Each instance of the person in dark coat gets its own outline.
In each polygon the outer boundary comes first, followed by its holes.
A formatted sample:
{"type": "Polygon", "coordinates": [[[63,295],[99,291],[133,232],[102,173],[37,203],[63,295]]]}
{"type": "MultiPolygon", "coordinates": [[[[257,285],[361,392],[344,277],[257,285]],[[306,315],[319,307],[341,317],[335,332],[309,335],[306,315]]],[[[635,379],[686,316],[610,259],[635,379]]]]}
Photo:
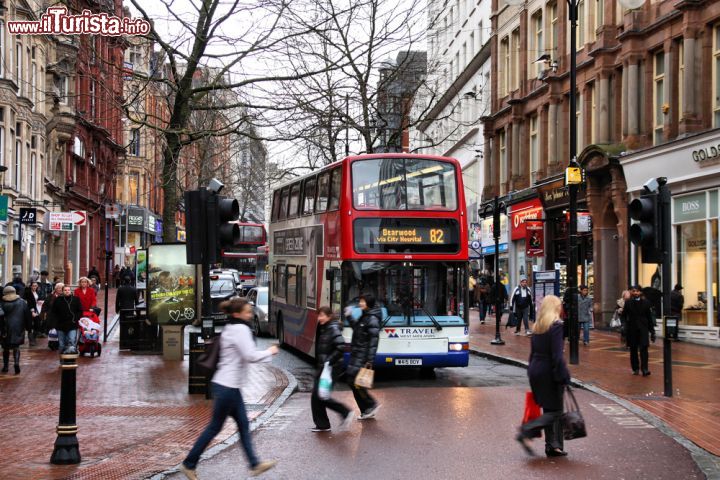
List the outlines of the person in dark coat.
{"type": "Polygon", "coordinates": [[[346,309],[346,315],[353,330],[349,363],[346,372],[346,379],[353,393],[354,397],[361,412],[359,419],[363,420],[375,417],[380,405],[365,388],[357,386],[354,381],[361,368],[369,368],[373,365],[379,338],[381,311],[376,305],[376,298],[371,294],[360,295],[358,304],[363,314],[356,320],[350,313],[352,309],[346,309]]]}
{"type": "Polygon", "coordinates": [[[59,346],[59,354],[65,353],[74,352],[76,348],[78,328],[78,322],[82,315],[82,308],[80,300],[72,294],[72,288],[68,285],[64,285],[62,295],[54,300],[51,309],[50,314],[58,334],[59,346]]]}
{"type": "Polygon", "coordinates": [[[530,446],[530,439],[538,436],[542,429],[545,434],[545,452],[547,457],[555,457],[568,455],[563,449],[563,434],[561,420],[563,409],[563,398],[565,385],[569,384],[570,376],[563,354],[563,323],[560,317],[562,302],[557,296],[549,295],[543,299],[533,331],[528,369],[528,375],[532,392],[536,403],[542,407],[543,413],[540,417],[523,425],[516,438],[530,456],[534,454],[530,446]]]}
{"type": "Polygon", "coordinates": [[[682,293],[683,288],[680,284],[676,284],[674,288],[671,292],[670,299],[670,307],[671,315],[680,316],[684,307],[684,297],[682,293]]]}
{"type": "Polygon", "coordinates": [[[633,375],[638,375],[641,369],[643,376],[650,375],[648,364],[649,356],[648,351],[649,343],[649,339],[654,343],[656,339],[654,330],[655,324],[655,317],[651,302],[641,296],[641,288],[638,284],[630,287],[631,298],[624,305],[623,311],[621,315],[621,320],[627,344],[630,349],[630,358],[633,375]],[[640,358],[638,361],[638,352],[640,358]]]}
{"type": "Polygon", "coordinates": [[[14,359],[14,370],[16,375],[20,373],[20,352],[19,348],[25,341],[25,332],[31,330],[31,314],[26,302],[16,294],[15,288],[11,286],[6,286],[3,290],[2,301],[0,305],[4,313],[0,320],[0,334],[2,337],[3,359],[3,374],[8,372],[10,350],[12,350],[14,359]]]}
{"type": "Polygon", "coordinates": [[[44,331],[48,332],[52,329],[56,329],[56,325],[50,312],[54,301],[56,299],[62,295],[64,284],[59,282],[54,285],[52,293],[48,295],[41,308],[41,321],[44,331]]]}
{"type": "Polygon", "coordinates": [[[318,322],[319,326],[318,339],[316,346],[316,369],[313,389],[311,399],[311,407],[313,419],[315,426],[311,431],[318,432],[330,431],[331,427],[327,413],[327,409],[333,410],[344,419],[339,429],[343,431],[348,429],[355,417],[354,412],[343,404],[331,398],[326,400],[321,399],[318,393],[319,381],[326,361],[330,365],[333,371],[333,382],[341,376],[340,371],[345,348],[345,343],[340,324],[333,317],[332,311],[328,306],[323,306],[318,309],[318,322]]]}
{"type": "Polygon", "coordinates": [[[22,279],[22,277],[18,276],[14,278],[12,282],[9,283],[5,286],[10,286],[14,287],[17,295],[21,297],[25,296],[24,295],[25,287],[26,286],[22,279]]]}
{"type": "Polygon", "coordinates": [[[113,281],[115,288],[119,288],[121,282],[120,273],[121,270],[119,265],[117,264],[116,263],[113,269],[112,274],[113,281]]]}
{"type": "Polygon", "coordinates": [[[129,279],[124,278],[122,282],[123,283],[116,293],[115,312],[119,314],[124,310],[135,310],[138,299],[138,294],[136,288],[131,285],[129,279]]]}
{"type": "Polygon", "coordinates": [[[51,295],[53,291],[53,285],[48,279],[49,273],[44,270],[40,272],[39,288],[38,293],[39,299],[43,301],[47,299],[51,295]]]}
{"type": "Polygon", "coordinates": [[[96,284],[99,285],[101,284],[101,280],[99,272],[96,266],[92,266],[90,271],[89,271],[87,276],[90,280],[94,278],[96,280],[96,284]]]}
{"type": "Polygon", "coordinates": [[[31,282],[28,289],[27,287],[23,298],[27,304],[31,314],[32,319],[31,328],[29,335],[30,341],[30,346],[36,346],[36,339],[39,335],[41,331],[40,322],[40,313],[38,308],[39,292],[39,286],[38,282],[31,282]]]}

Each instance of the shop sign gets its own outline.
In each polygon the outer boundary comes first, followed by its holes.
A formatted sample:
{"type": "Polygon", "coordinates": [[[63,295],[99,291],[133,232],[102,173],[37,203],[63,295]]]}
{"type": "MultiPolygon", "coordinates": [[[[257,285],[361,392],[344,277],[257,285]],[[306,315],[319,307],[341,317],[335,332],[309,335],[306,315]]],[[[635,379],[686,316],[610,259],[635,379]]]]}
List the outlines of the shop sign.
{"type": "Polygon", "coordinates": [[[4,195],[0,195],[0,221],[7,221],[8,219],[8,196],[4,195]]]}
{"type": "Polygon", "coordinates": [[[694,162],[696,162],[700,166],[706,166],[716,164],[720,159],[720,145],[711,145],[709,146],[705,146],[692,151],[691,155],[694,162]]]}
{"type": "Polygon", "coordinates": [[[128,231],[140,232],[144,232],[145,218],[145,211],[140,208],[135,208],[129,207],[126,214],[127,215],[126,222],[128,231]]]}
{"type": "MultiPolygon", "coordinates": [[[[564,185],[562,180],[560,180],[540,189],[540,199],[546,211],[547,209],[557,208],[569,206],[569,189],[564,185]]],[[[585,184],[581,184],[578,189],[577,197],[579,201],[585,199],[585,184]]]]}
{"type": "Polygon", "coordinates": [[[156,218],[154,214],[148,213],[146,219],[147,217],[147,220],[144,226],[145,228],[145,232],[154,235],[155,233],[155,226],[156,218]]]}
{"type": "Polygon", "coordinates": [[[526,233],[525,222],[528,220],[537,220],[542,217],[543,209],[540,199],[534,199],[529,201],[520,203],[512,206],[512,210],[511,217],[512,221],[511,226],[511,240],[517,240],[526,238],[526,233]]]}
{"type": "MultiPolygon", "coordinates": [[[[494,249],[493,224],[493,218],[486,218],[481,223],[481,244],[483,248],[492,246],[494,249]]],[[[500,214],[500,234],[499,243],[504,244],[508,244],[508,217],[504,214],[500,214]]]]}
{"type": "Polygon", "coordinates": [[[577,233],[590,233],[592,230],[592,218],[590,214],[586,212],[578,212],[577,217],[577,233]]]}
{"type": "Polygon", "coordinates": [[[525,222],[526,228],[526,253],[528,257],[542,257],[544,254],[544,222],[535,220],[529,220],[525,222]]]}
{"type": "Polygon", "coordinates": [[[679,223],[702,220],[706,219],[706,207],[707,205],[705,192],[701,192],[694,194],[674,198],[674,222],[679,223]]]}
{"type": "Polygon", "coordinates": [[[36,224],[37,220],[37,208],[20,208],[20,223],[23,224],[32,225],[36,224]]]}

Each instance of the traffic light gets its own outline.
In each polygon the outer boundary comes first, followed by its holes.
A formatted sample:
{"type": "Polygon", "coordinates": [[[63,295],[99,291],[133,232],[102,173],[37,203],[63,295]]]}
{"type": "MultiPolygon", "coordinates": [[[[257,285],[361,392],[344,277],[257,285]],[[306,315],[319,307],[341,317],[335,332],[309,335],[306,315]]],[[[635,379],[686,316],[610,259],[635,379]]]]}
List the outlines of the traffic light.
{"type": "Polygon", "coordinates": [[[239,217],[239,205],[237,200],[220,196],[211,192],[206,202],[207,208],[206,212],[207,224],[207,246],[205,263],[217,263],[220,259],[222,249],[234,246],[238,244],[240,240],[240,232],[238,224],[236,223],[239,217]]]}
{"type": "Polygon", "coordinates": [[[190,191],[185,192],[184,197],[186,222],[186,260],[188,264],[203,264],[203,252],[205,249],[205,231],[206,227],[205,218],[205,207],[209,192],[205,189],[190,191]]]}
{"type": "Polygon", "coordinates": [[[638,222],[631,225],[629,235],[632,243],[642,248],[642,263],[663,263],[663,258],[664,248],[662,239],[663,217],[659,197],[657,193],[643,193],[641,197],[632,201],[629,205],[629,211],[630,217],[638,222]]]}

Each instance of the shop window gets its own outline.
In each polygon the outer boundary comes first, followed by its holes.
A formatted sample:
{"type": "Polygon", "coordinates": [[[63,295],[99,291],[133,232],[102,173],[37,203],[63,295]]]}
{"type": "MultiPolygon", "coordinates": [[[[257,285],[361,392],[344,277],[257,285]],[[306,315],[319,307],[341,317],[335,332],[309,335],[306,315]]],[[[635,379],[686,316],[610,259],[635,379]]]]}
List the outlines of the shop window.
{"type": "MultiPolygon", "coordinates": [[[[681,324],[692,326],[707,326],[707,319],[708,305],[712,305],[717,292],[708,292],[707,283],[707,252],[706,221],[697,221],[676,226],[677,248],[675,261],[677,282],[683,286],[684,306],[681,317],[681,324]]],[[[713,243],[717,244],[717,220],[711,222],[712,227],[713,243]]],[[[713,246],[712,250],[717,264],[717,247],[713,246]]],[[[717,290],[717,280],[713,279],[712,288],[717,290]]]]}

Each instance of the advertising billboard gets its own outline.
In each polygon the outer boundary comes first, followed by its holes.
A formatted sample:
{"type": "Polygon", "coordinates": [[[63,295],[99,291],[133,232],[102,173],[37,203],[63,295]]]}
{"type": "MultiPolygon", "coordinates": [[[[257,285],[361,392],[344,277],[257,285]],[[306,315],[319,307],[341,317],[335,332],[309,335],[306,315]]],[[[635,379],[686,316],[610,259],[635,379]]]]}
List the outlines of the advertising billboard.
{"type": "Polygon", "coordinates": [[[136,251],[136,289],[145,289],[147,286],[147,256],[148,252],[147,249],[140,249],[136,251]]]}
{"type": "Polygon", "coordinates": [[[161,244],[149,246],[147,258],[148,318],[151,322],[163,325],[175,325],[192,323],[196,317],[195,307],[197,290],[196,289],[195,266],[186,264],[185,244],[161,244]]]}

